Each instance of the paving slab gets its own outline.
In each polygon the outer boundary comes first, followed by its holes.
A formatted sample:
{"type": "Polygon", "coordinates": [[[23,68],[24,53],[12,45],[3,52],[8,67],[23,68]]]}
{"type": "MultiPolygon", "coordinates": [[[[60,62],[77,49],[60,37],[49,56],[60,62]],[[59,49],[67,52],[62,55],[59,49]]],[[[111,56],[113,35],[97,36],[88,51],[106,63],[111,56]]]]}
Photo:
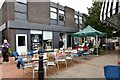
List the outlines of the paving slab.
{"type": "Polygon", "coordinates": [[[65,70],[54,75],[47,77],[50,78],[104,78],[104,73],[103,66],[108,65],[117,65],[118,57],[117,51],[116,53],[112,52],[114,53],[111,52],[111,53],[100,56],[98,56],[95,58],[90,60],[86,60],[85,62],[85,60],[81,63],[71,68],[69,68],[65,70]]]}

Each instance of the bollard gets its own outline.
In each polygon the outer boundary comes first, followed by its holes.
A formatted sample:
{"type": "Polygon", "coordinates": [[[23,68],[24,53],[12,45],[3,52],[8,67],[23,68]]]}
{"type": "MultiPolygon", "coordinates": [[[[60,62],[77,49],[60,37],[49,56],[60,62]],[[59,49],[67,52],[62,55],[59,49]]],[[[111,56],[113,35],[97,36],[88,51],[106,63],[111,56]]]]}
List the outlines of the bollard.
{"type": "Polygon", "coordinates": [[[38,80],[44,80],[44,75],[43,62],[43,56],[39,56],[39,65],[38,76],[38,80]]]}

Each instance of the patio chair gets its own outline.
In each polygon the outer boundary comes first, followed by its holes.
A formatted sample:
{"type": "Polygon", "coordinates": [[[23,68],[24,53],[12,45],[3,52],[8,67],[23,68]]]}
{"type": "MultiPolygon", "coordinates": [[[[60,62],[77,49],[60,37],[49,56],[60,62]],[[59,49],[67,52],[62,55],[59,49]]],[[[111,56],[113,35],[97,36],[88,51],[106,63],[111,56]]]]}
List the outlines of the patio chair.
{"type": "Polygon", "coordinates": [[[114,65],[107,65],[105,66],[104,67],[104,75],[106,80],[120,80],[120,66],[114,65]]]}
{"type": "Polygon", "coordinates": [[[82,54],[84,59],[89,59],[88,56],[90,53],[88,50],[87,52],[83,52],[82,54]]]}
{"type": "Polygon", "coordinates": [[[96,49],[93,48],[91,48],[87,51],[91,54],[94,55],[94,50],[96,49]]]}
{"type": "Polygon", "coordinates": [[[46,76],[47,74],[48,67],[53,66],[54,66],[56,71],[58,71],[59,70],[55,60],[55,55],[53,54],[48,54],[48,61],[46,63],[46,76]]]}
{"type": "Polygon", "coordinates": [[[32,78],[34,79],[35,78],[35,74],[38,73],[39,67],[39,61],[34,61],[33,64],[33,74],[32,78]]]}
{"type": "Polygon", "coordinates": [[[56,61],[58,68],[59,71],[59,67],[60,65],[58,64],[63,63],[64,63],[67,69],[67,66],[66,55],[60,55],[56,57],[56,61]]]}
{"type": "Polygon", "coordinates": [[[74,57],[73,52],[69,51],[64,53],[66,54],[66,60],[68,60],[72,62],[73,64],[73,55],[74,57]]]}

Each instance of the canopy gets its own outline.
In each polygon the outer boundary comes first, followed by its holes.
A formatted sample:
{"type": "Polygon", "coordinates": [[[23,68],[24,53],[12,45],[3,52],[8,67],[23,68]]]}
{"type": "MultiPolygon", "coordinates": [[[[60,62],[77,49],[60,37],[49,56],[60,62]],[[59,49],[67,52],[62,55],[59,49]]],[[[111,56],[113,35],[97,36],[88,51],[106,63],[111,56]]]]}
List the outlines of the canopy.
{"type": "Polygon", "coordinates": [[[79,32],[72,34],[73,37],[78,37],[76,36],[80,37],[93,36],[95,37],[97,35],[100,37],[102,37],[106,35],[107,34],[96,30],[89,25],[86,27],[86,28],[79,32]]]}
{"type": "Polygon", "coordinates": [[[79,32],[72,34],[73,37],[82,37],[91,36],[96,37],[96,42],[97,54],[98,56],[98,37],[102,37],[106,35],[107,34],[96,30],[89,25],[86,27],[86,28],[79,32]]]}

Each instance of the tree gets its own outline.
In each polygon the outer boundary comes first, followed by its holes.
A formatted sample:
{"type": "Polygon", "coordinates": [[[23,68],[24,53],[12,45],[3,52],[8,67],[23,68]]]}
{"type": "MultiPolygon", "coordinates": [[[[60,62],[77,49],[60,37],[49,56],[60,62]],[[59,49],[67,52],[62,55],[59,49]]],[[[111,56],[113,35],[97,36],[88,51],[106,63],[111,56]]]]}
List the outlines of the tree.
{"type": "Polygon", "coordinates": [[[97,30],[99,30],[99,31],[107,33],[108,35],[112,35],[111,34],[114,29],[112,26],[105,24],[100,21],[100,13],[102,5],[102,2],[95,2],[91,5],[94,5],[90,8],[88,8],[88,14],[90,15],[83,14],[83,18],[84,18],[83,22],[84,26],[90,25],[97,30]]]}

